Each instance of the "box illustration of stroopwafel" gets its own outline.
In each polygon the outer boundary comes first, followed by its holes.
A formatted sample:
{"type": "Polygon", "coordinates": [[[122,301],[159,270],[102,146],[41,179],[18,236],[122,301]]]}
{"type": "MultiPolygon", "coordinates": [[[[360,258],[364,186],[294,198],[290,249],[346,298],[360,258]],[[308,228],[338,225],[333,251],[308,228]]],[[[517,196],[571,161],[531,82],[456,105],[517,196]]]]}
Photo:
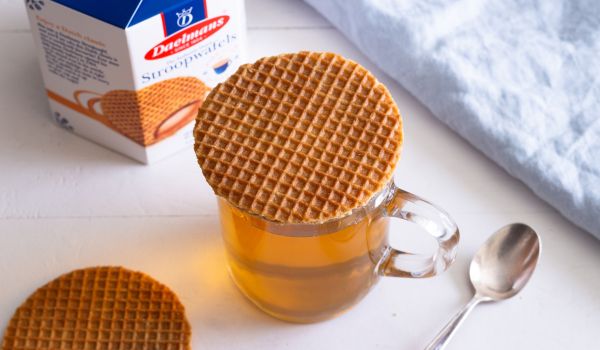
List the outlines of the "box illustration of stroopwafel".
{"type": "Polygon", "coordinates": [[[144,163],[150,163],[165,157],[193,144],[192,125],[199,107],[211,88],[232,74],[245,61],[245,17],[243,0],[103,0],[26,0],[33,34],[38,50],[41,68],[53,116],[58,124],[93,141],[144,163]]]}

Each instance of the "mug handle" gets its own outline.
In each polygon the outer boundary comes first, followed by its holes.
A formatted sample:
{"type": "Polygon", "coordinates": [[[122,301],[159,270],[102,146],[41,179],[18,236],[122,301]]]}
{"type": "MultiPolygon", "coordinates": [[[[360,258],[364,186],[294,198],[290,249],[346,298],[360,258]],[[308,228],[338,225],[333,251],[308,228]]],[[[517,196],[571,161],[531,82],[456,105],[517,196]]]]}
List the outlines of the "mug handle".
{"type": "Polygon", "coordinates": [[[402,219],[417,224],[427,233],[435,238],[438,244],[437,251],[431,256],[408,253],[387,246],[378,265],[378,273],[383,276],[421,278],[435,276],[445,271],[454,260],[456,255],[456,250],[460,235],[457,226],[445,211],[417,196],[393,186],[392,194],[385,207],[385,216],[402,219]]]}

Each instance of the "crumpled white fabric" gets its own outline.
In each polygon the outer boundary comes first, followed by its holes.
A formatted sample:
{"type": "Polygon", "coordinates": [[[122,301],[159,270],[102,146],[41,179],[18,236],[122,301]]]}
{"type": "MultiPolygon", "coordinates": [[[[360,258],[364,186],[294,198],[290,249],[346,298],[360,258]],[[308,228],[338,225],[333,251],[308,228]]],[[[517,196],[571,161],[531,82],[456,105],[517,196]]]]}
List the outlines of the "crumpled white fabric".
{"type": "Polygon", "coordinates": [[[305,0],[327,18],[359,47],[367,56],[420,100],[437,117],[513,175],[523,181],[539,196],[552,205],[573,222],[600,238],[600,0],[309,0],[305,0]]]}

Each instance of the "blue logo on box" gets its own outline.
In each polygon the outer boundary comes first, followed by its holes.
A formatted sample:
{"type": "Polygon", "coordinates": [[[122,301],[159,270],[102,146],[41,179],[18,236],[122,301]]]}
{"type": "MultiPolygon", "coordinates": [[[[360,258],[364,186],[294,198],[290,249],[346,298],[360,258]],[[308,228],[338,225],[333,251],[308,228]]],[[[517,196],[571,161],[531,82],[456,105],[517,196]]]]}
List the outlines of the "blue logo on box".
{"type": "Polygon", "coordinates": [[[193,24],[201,21],[207,18],[207,14],[205,0],[195,0],[186,2],[168,10],[162,13],[163,24],[164,28],[165,36],[169,36],[193,24]]]}

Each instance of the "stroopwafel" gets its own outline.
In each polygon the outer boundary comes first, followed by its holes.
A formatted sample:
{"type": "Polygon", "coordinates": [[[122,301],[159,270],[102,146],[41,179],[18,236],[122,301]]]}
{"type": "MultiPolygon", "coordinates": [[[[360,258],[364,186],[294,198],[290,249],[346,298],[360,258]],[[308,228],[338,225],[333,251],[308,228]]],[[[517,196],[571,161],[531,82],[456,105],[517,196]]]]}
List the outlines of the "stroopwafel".
{"type": "Polygon", "coordinates": [[[73,271],[61,276],[40,288],[19,307],[10,321],[4,335],[0,350],[42,350],[102,350],[106,349],[135,350],[190,350],[190,326],[185,315],[184,308],[174,293],[165,286],[143,273],[135,272],[119,267],[96,267],[73,271]]]}
{"type": "Polygon", "coordinates": [[[210,89],[196,77],[179,77],[153,84],[138,91],[124,90],[113,90],[108,92],[101,97],[100,102],[103,113],[112,125],[123,134],[139,144],[145,146],[153,144],[173,134],[183,126],[193,120],[200,104],[210,89]],[[185,107],[190,107],[188,111],[185,107]]]}
{"type": "Polygon", "coordinates": [[[340,217],[365,204],[390,181],[401,151],[402,137],[402,121],[396,105],[386,87],[360,64],[331,53],[301,52],[264,58],[239,68],[237,72],[210,92],[200,109],[194,131],[196,155],[204,176],[217,195],[221,196],[240,209],[276,222],[289,223],[314,223],[340,217]]]}

